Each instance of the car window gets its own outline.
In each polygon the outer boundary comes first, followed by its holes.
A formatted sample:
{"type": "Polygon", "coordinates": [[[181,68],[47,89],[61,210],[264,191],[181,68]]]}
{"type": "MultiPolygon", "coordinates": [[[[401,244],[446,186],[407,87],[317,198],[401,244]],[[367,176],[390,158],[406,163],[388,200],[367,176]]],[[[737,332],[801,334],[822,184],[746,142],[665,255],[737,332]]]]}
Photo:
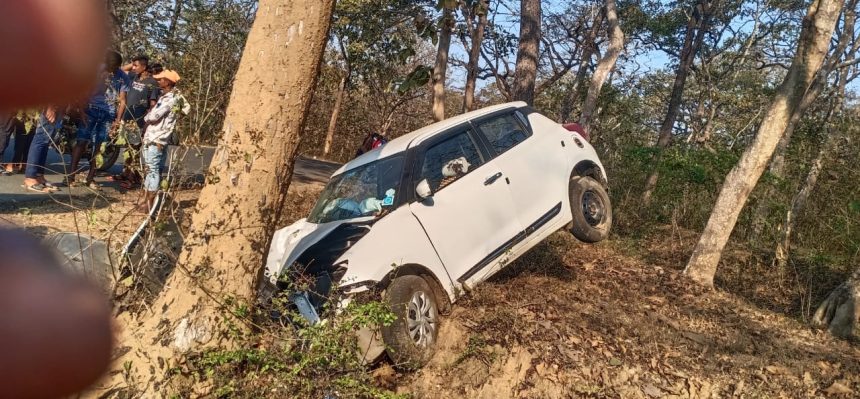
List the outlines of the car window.
{"type": "Polygon", "coordinates": [[[530,132],[524,130],[512,114],[507,114],[478,124],[480,131],[487,139],[496,154],[501,154],[522,142],[530,136],[530,132]]]}
{"type": "Polygon", "coordinates": [[[391,210],[397,201],[403,166],[403,156],[393,156],[366,164],[344,172],[332,178],[323,191],[307,219],[312,223],[323,223],[360,217],[371,216],[379,216],[391,210]]]}
{"type": "Polygon", "coordinates": [[[418,181],[426,178],[431,189],[435,193],[478,167],[482,162],[477,147],[467,133],[463,132],[458,134],[432,146],[425,153],[418,181]]]}

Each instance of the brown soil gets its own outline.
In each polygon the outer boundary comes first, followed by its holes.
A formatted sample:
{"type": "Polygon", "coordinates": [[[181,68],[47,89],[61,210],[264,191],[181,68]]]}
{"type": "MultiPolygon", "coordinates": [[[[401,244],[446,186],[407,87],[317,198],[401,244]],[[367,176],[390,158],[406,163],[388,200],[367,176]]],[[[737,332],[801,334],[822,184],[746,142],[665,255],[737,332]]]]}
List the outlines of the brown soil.
{"type": "Polygon", "coordinates": [[[615,397],[624,398],[823,397],[833,395],[860,397],[860,347],[814,330],[790,318],[761,309],[731,294],[699,289],[675,270],[646,264],[639,259],[621,254],[614,241],[592,246],[579,243],[566,233],[560,231],[457,304],[440,332],[441,349],[428,366],[413,375],[398,375],[384,366],[378,372],[380,383],[418,398],[511,398],[615,397]]]}
{"type": "MultiPolygon", "coordinates": [[[[778,294],[786,291],[771,285],[753,266],[756,257],[738,248],[728,248],[718,281],[719,291],[700,290],[679,273],[697,234],[668,228],[636,242],[615,238],[597,245],[580,244],[568,234],[560,231],[458,302],[443,322],[438,353],[424,369],[414,373],[398,373],[385,363],[373,370],[378,385],[417,398],[605,398],[759,398],[860,397],[860,347],[855,343],[837,340],[802,323],[796,306],[778,294]]],[[[115,194],[95,202],[92,198],[78,201],[73,208],[52,201],[19,209],[5,209],[1,219],[25,227],[41,236],[58,230],[82,232],[123,242],[143,217],[129,212],[136,196],[115,194]]],[[[284,225],[305,215],[322,186],[297,184],[291,188],[284,225]]],[[[183,207],[192,206],[196,192],[187,191],[176,194],[183,207]]]]}

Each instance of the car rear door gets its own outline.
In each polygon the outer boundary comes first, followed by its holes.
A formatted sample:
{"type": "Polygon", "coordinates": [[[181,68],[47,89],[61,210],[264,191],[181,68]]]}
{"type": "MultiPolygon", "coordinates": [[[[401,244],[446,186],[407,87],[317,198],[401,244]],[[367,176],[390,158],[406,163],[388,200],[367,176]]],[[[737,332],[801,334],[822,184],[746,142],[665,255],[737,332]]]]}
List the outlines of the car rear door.
{"type": "Polygon", "coordinates": [[[527,236],[544,227],[551,227],[561,213],[563,202],[567,195],[570,170],[568,157],[564,147],[571,145],[569,137],[557,134],[553,131],[534,131],[528,117],[518,111],[513,110],[492,115],[473,122],[494,157],[491,162],[497,165],[505,174],[512,198],[518,216],[527,236]]]}
{"type": "Polygon", "coordinates": [[[412,212],[420,222],[452,279],[462,282],[474,275],[498,257],[521,237],[522,227],[513,209],[514,205],[501,170],[491,162],[487,163],[485,156],[480,150],[474,130],[463,128],[442,135],[431,142],[422,143],[413,174],[413,192],[419,182],[426,178],[433,193],[431,197],[422,201],[418,199],[410,204],[412,212]]]}

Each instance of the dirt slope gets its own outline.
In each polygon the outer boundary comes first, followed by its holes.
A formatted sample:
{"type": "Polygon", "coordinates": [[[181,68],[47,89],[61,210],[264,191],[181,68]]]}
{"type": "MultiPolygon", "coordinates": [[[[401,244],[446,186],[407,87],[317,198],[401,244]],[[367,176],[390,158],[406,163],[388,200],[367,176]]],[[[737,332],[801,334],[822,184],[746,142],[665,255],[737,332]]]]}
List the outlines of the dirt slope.
{"type": "Polygon", "coordinates": [[[860,347],[837,340],[786,317],[760,309],[729,294],[692,288],[678,271],[649,266],[614,249],[612,242],[591,246],[578,243],[566,233],[558,233],[456,305],[443,326],[440,337],[442,348],[427,367],[412,375],[397,374],[387,365],[375,371],[379,384],[419,398],[561,398],[576,397],[647,398],[715,398],[734,397],[755,398],[860,397],[860,347]]]}

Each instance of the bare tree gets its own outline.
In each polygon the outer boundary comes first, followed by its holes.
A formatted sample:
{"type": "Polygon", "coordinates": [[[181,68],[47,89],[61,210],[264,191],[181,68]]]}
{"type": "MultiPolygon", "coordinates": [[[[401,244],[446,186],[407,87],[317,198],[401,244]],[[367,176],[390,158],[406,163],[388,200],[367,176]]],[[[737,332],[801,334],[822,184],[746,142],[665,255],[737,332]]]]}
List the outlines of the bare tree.
{"type": "Polygon", "coordinates": [[[227,110],[221,139],[208,173],[208,183],[200,194],[176,269],[151,308],[153,313],[142,317],[140,324],[128,326],[128,334],[121,344],[130,350],[114,364],[127,369],[114,375],[119,385],[133,383],[140,397],[166,396],[169,371],[184,354],[207,347],[232,347],[238,334],[246,328],[243,309],[251,307],[264,258],[284,204],[292,172],[293,160],[318,73],[332,15],[333,1],[261,0],[247,40],[227,110]],[[130,381],[122,381],[123,373],[130,381]]]}
{"type": "Polygon", "coordinates": [[[512,94],[514,99],[524,101],[530,105],[534,102],[540,44],[541,40],[541,0],[521,0],[520,33],[512,94]]]}
{"type": "Polygon", "coordinates": [[[454,19],[451,9],[446,6],[443,9],[443,15],[440,21],[440,27],[438,45],[438,49],[432,77],[433,95],[432,111],[434,120],[439,121],[445,119],[445,87],[450,41],[454,23],[454,19]]]}
{"type": "Polygon", "coordinates": [[[344,69],[338,87],[334,105],[332,111],[329,122],[324,143],[323,156],[325,157],[330,154],[335,132],[337,128],[337,124],[344,98],[346,97],[348,86],[352,72],[348,51],[344,45],[343,38],[338,38],[338,45],[343,61],[344,69]]]}
{"type": "Polygon", "coordinates": [[[485,29],[488,23],[488,4],[489,0],[478,0],[474,5],[470,7],[465,3],[463,3],[463,12],[465,17],[467,31],[470,37],[468,61],[466,67],[467,73],[464,91],[464,99],[462,111],[467,112],[475,109],[474,99],[475,90],[479,69],[479,60],[485,29]]]}
{"type": "Polygon", "coordinates": [[[616,8],[614,0],[606,0],[605,9],[605,13],[608,24],[609,45],[596,67],[582,110],[580,120],[580,124],[587,134],[589,132],[592,119],[597,106],[597,102],[600,92],[605,81],[610,72],[614,67],[617,59],[624,47],[624,34],[619,25],[616,8]]]}
{"type": "Polygon", "coordinates": [[[746,149],[738,163],[727,176],[706,227],[685,269],[685,274],[703,285],[712,286],[714,277],[724,247],[736,223],[738,215],[767,164],[794,111],[811,85],[827,53],[831,37],[843,4],[843,0],[813,0],[803,21],[797,49],[794,58],[782,83],[779,87],[751,145],[746,149]]]}
{"type": "MultiPolygon", "coordinates": [[[[658,154],[657,158],[658,163],[661,151],[668,147],[671,141],[674,127],[680,111],[682,98],[687,78],[697,54],[702,45],[706,32],[708,32],[713,9],[716,5],[716,0],[700,0],[694,6],[692,15],[688,22],[683,45],[681,49],[680,57],[665,116],[661,125],[657,142],[658,154]]],[[[645,204],[649,204],[659,176],[657,166],[648,176],[642,198],[645,204]]]]}

